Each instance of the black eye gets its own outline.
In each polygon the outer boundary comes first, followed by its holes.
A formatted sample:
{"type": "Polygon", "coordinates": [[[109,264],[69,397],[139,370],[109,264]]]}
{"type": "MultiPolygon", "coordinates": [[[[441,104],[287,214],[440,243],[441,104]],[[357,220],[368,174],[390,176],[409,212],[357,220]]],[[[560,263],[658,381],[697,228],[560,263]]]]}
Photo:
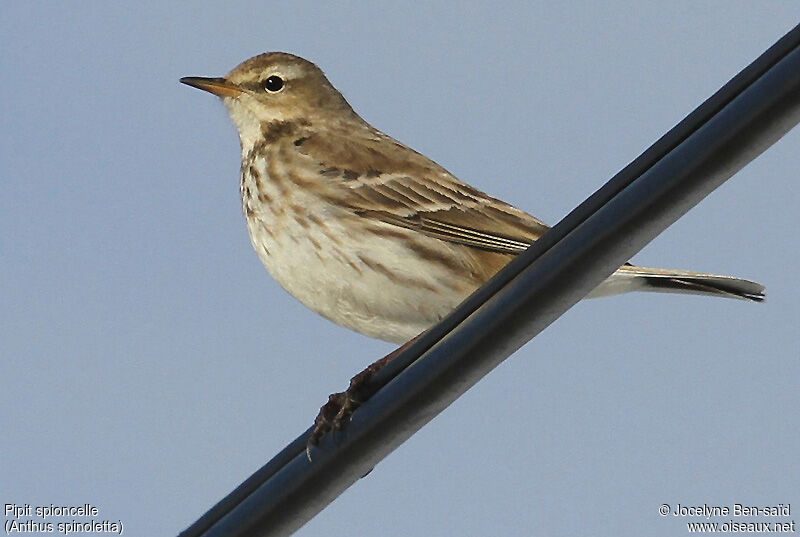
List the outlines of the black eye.
{"type": "Polygon", "coordinates": [[[272,75],[267,78],[264,82],[264,87],[267,91],[272,92],[277,92],[281,90],[284,86],[284,80],[280,77],[276,75],[272,75]]]}

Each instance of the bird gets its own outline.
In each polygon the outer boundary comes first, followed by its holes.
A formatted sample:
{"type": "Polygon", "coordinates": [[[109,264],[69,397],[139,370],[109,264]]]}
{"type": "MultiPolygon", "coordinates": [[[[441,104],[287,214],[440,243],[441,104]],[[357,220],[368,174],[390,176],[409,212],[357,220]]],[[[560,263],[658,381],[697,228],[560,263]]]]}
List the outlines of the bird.
{"type": "MultiPolygon", "coordinates": [[[[284,289],[310,309],[340,325],[370,337],[401,344],[408,342],[441,320],[486,281],[548,231],[549,226],[541,220],[458,179],[439,164],[370,125],[355,110],[315,64],[294,54],[269,52],[247,59],[223,77],[183,77],[180,82],[219,96],[238,130],[241,147],[240,189],[242,208],[253,247],[267,270],[284,289]]],[[[624,264],[588,296],[607,296],[633,291],[647,291],[706,295],[763,301],[764,286],[753,281],[714,274],[624,264]]],[[[339,408],[356,397],[339,397],[326,416],[317,418],[317,438],[348,413],[339,408]]]]}

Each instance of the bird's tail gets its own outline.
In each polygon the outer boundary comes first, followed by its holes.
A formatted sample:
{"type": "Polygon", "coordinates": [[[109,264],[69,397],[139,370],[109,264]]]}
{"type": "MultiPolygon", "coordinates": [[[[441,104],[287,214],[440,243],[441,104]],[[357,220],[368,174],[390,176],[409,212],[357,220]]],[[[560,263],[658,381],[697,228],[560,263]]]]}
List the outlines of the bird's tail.
{"type": "Polygon", "coordinates": [[[709,295],[750,300],[759,302],[765,299],[765,287],[759,283],[734,277],[680,270],[642,267],[631,265],[626,265],[621,267],[607,280],[596,289],[590,296],[602,296],[637,290],[644,291],[709,295]]]}

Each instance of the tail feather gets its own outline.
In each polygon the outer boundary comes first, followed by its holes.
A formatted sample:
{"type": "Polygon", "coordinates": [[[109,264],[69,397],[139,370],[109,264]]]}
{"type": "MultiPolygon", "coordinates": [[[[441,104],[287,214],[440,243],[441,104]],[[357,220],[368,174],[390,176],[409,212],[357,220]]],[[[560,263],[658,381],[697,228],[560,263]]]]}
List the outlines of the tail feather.
{"type": "Polygon", "coordinates": [[[760,302],[765,299],[765,287],[759,283],[743,279],[719,275],[679,270],[650,268],[627,265],[620,268],[617,273],[621,275],[633,276],[642,283],[641,290],[660,292],[700,294],[743,299],[760,302]]]}

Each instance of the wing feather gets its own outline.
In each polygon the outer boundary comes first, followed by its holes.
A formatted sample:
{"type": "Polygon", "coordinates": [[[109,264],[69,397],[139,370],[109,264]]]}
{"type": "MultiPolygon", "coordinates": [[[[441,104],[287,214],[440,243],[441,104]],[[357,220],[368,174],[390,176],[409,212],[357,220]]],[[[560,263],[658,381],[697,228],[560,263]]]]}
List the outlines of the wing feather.
{"type": "Polygon", "coordinates": [[[335,129],[327,129],[324,137],[309,131],[299,146],[287,140],[280,154],[294,153],[297,160],[291,165],[302,167],[308,175],[317,176],[321,194],[340,206],[344,206],[361,216],[416,231],[446,241],[504,254],[519,254],[550,228],[540,220],[461,181],[433,161],[379,132],[371,129],[360,133],[348,132],[336,133],[335,129]]]}

